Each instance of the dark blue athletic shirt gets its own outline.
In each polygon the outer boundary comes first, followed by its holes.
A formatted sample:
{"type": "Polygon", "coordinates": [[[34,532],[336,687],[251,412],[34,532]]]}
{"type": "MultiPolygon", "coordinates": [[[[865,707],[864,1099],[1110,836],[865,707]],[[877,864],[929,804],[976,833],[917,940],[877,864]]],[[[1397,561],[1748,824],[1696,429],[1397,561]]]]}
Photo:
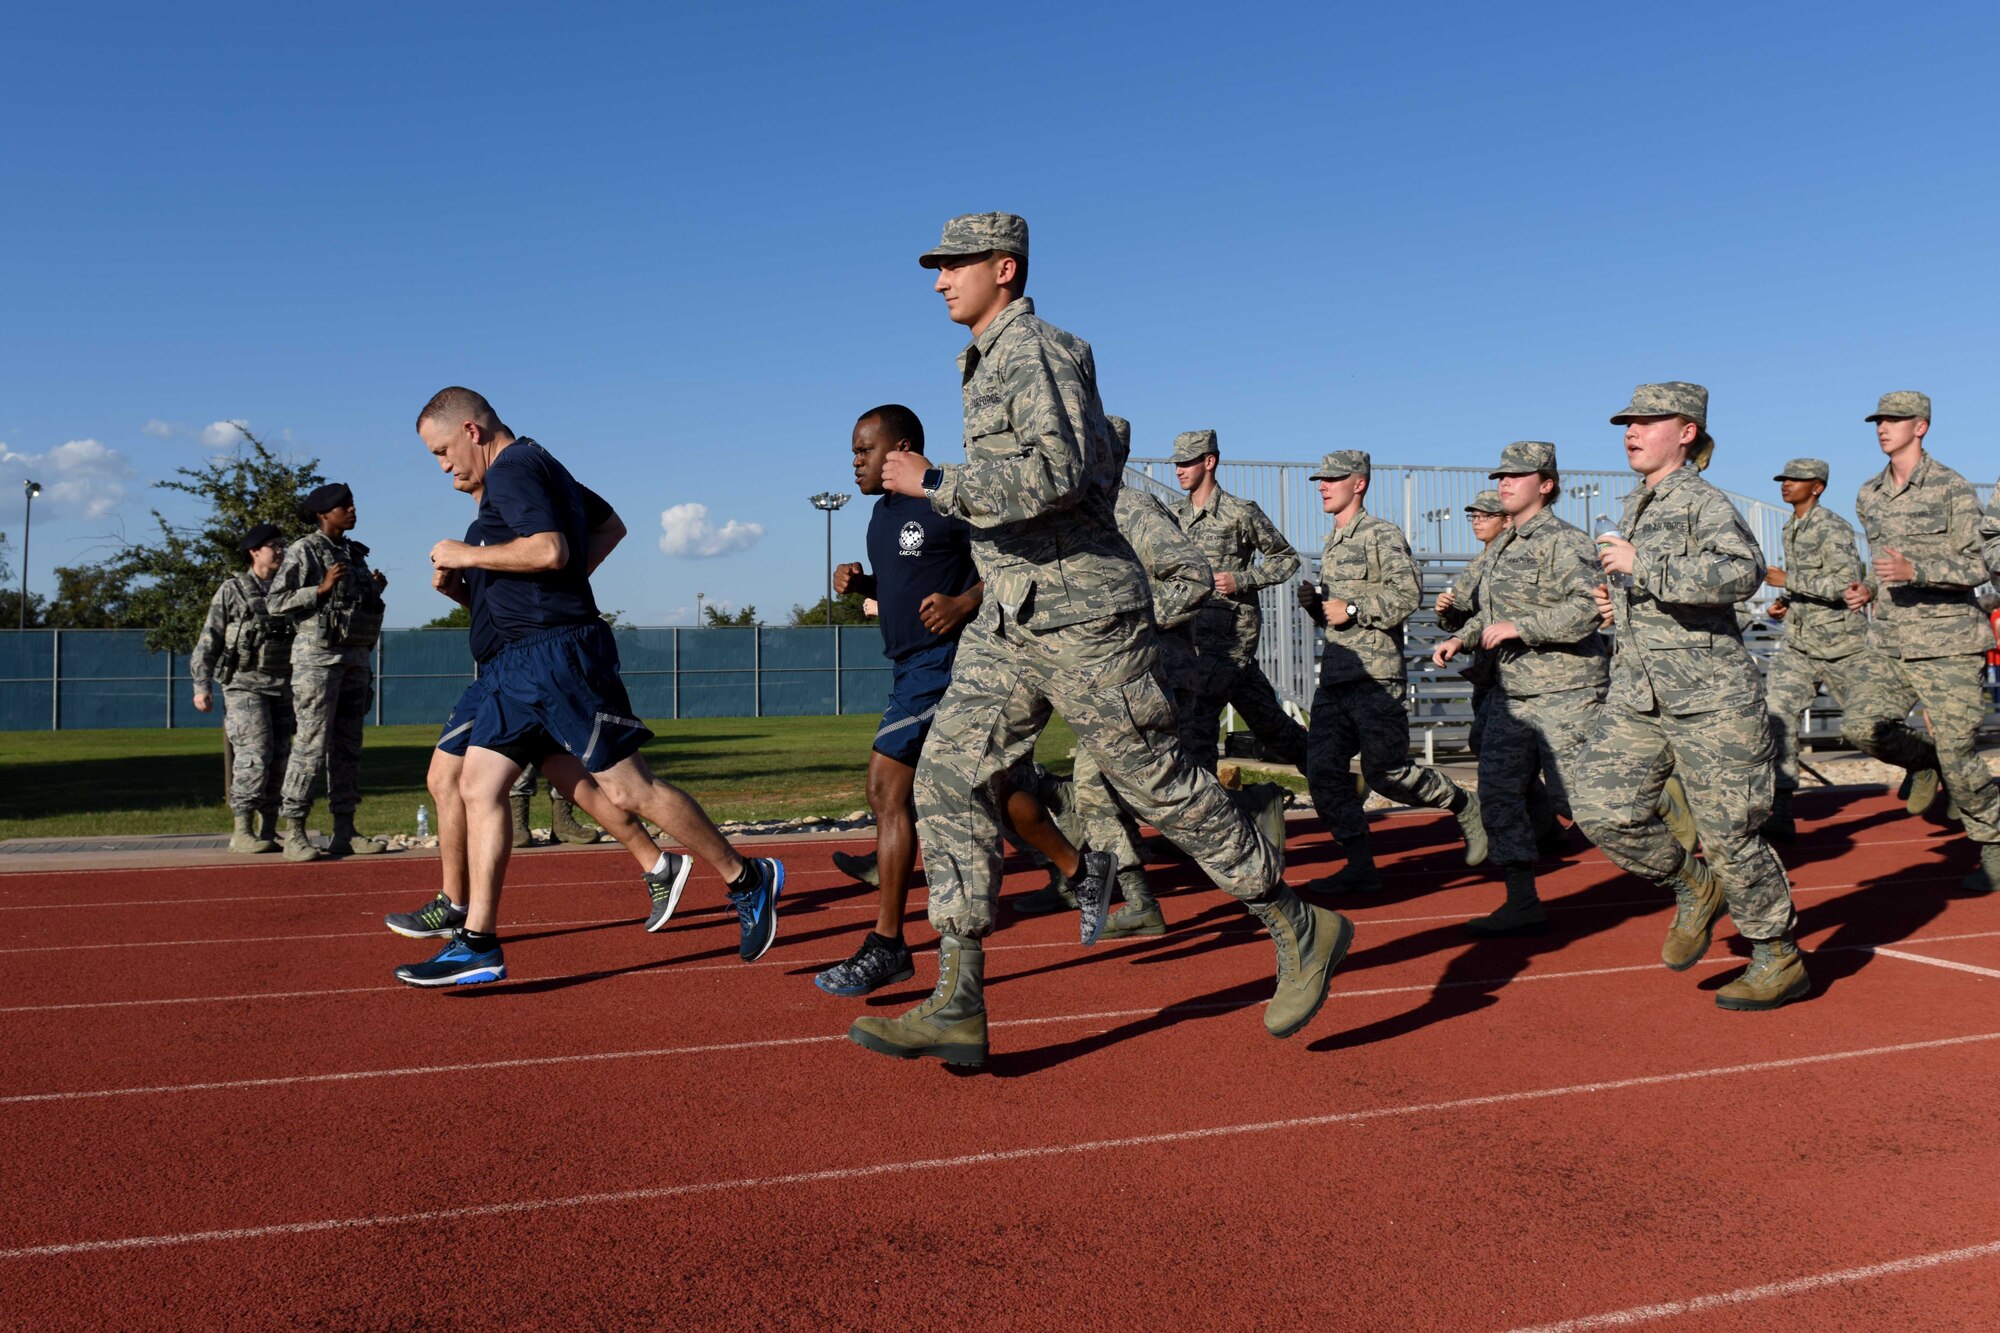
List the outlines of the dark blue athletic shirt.
{"type": "Polygon", "coordinates": [[[516,573],[467,569],[463,574],[470,597],[472,654],[484,663],[508,644],[543,631],[594,621],[599,615],[586,573],[590,532],[613,512],[603,499],[579,484],[554,456],[531,439],[519,438],[501,450],[485,474],[482,501],[464,540],[471,545],[495,545],[544,532],[562,533],[570,556],[563,569],[554,572],[516,573]]]}
{"type": "Polygon", "coordinates": [[[886,657],[895,662],[945,640],[922,625],[917,608],[932,593],[961,594],[980,580],[971,557],[969,524],[960,518],[937,514],[927,499],[886,493],[876,503],[868,526],[867,551],[875,578],[886,657]]]}

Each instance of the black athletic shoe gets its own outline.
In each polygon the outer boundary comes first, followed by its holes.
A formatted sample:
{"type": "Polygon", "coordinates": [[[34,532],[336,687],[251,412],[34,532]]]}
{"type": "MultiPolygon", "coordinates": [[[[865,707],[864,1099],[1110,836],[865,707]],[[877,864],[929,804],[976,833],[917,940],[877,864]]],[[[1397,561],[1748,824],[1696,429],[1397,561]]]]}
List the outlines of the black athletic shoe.
{"type": "Polygon", "coordinates": [[[651,898],[651,908],[645,926],[647,933],[656,932],[665,926],[673,915],[691,872],[692,858],[668,851],[664,868],[643,876],[651,898]]]}
{"type": "Polygon", "coordinates": [[[1083,853],[1078,877],[1074,882],[1080,916],[1080,939],[1084,946],[1094,945],[1101,935],[1113,897],[1117,871],[1117,859],[1112,853],[1089,851],[1083,853]]]}
{"type": "Polygon", "coordinates": [[[385,924],[390,931],[409,938],[434,938],[447,937],[464,925],[467,915],[466,909],[451,902],[440,892],[425,906],[414,912],[390,914],[384,918],[385,924]]]}
{"type": "Polygon", "coordinates": [[[827,994],[844,997],[856,997],[868,994],[883,986],[912,979],[914,970],[910,952],[903,941],[888,941],[871,930],[853,957],[825,969],[815,976],[814,984],[827,994]]]}
{"type": "Polygon", "coordinates": [[[503,949],[496,943],[490,950],[478,951],[468,941],[463,931],[458,931],[440,952],[425,962],[398,967],[394,972],[398,980],[411,986],[434,987],[487,983],[506,979],[503,949]]]}

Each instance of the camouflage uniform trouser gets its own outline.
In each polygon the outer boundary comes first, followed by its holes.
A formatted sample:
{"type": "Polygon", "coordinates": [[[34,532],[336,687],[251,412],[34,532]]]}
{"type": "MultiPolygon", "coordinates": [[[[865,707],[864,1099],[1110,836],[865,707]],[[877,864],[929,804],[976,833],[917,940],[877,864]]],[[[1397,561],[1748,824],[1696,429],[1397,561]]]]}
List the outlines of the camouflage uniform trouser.
{"type": "Polygon", "coordinates": [[[1847,708],[1844,730],[1850,741],[1881,761],[1908,768],[1937,767],[1948,792],[1957,805],[1968,837],[1978,843],[2000,843],[2000,792],[1975,747],[1975,732],[1985,716],[1984,653],[1909,660],[1883,655],[1885,670],[1860,682],[1847,708]],[[1932,735],[1927,738],[1907,724],[1908,711],[1921,703],[1928,716],[1932,735]]]}
{"type": "MultiPolygon", "coordinates": [[[[1529,816],[1536,829],[1551,829],[1559,813],[1566,815],[1570,813],[1568,800],[1559,787],[1552,791],[1552,784],[1537,774],[1531,777],[1526,799],[1529,816]]],[[[1490,683],[1474,683],[1472,697],[1473,718],[1468,730],[1467,747],[1476,758],[1482,755],[1491,702],[1494,696],[1500,692],[1499,685],[1490,683]]]]}
{"type": "Polygon", "coordinates": [[[1570,809],[1569,786],[1578,756],[1594,736],[1600,719],[1603,691],[1596,686],[1517,698],[1495,688],[1484,701],[1485,730],[1478,765],[1481,819],[1489,838],[1490,860],[1498,865],[1531,863],[1536,859],[1537,793],[1543,804],[1570,809]]]}
{"type": "Polygon", "coordinates": [[[335,815],[353,814],[359,804],[359,778],[364,723],[373,701],[372,669],[366,662],[323,665],[293,664],[292,693],[297,729],[284,781],[280,815],[288,819],[309,814],[314,786],[323,764],[328,772],[328,808],[335,815]]]}
{"type": "Polygon", "coordinates": [[[224,730],[234,753],[228,802],[234,811],[277,811],[295,724],[289,685],[282,683],[258,689],[223,688],[224,730]]]}
{"type": "Polygon", "coordinates": [[[1798,789],[1800,746],[1797,727],[1803,710],[1811,704],[1823,684],[1851,721],[1850,706],[1864,695],[1869,678],[1886,675],[1889,670],[1884,656],[1870,647],[1837,659],[1818,658],[1785,644],[1772,655],[1767,668],[1765,694],[1776,751],[1776,787],[1782,790],[1798,789]]]}
{"type": "Polygon", "coordinates": [[[1333,837],[1344,842],[1366,833],[1365,809],[1349,775],[1349,763],[1358,753],[1363,777],[1372,790],[1409,805],[1447,809],[1457,800],[1461,789],[1440,771],[1411,761],[1409,754],[1409,724],[1400,686],[1365,678],[1331,683],[1322,679],[1315,692],[1309,730],[1307,778],[1313,804],[1333,837]]]}
{"type": "Polygon", "coordinates": [[[992,932],[1001,867],[997,802],[1009,769],[1029,753],[1053,710],[1060,710],[1122,804],[1184,848],[1219,887],[1245,901],[1264,901],[1281,879],[1281,863],[1261,833],[1234,807],[1213,775],[1185,763],[1178,740],[1175,713],[1158,677],[1155,632],[1145,611],[1132,611],[1037,633],[985,614],[963,634],[950,686],[938,706],[915,776],[915,801],[933,926],[944,934],[980,937],[992,932]]]}
{"type": "Polygon", "coordinates": [[[1566,775],[1575,816],[1583,830],[1621,869],[1669,885],[1685,854],[1655,810],[1667,776],[1677,773],[1684,783],[1700,841],[1719,879],[1730,914],[1743,937],[1758,941],[1790,934],[1796,922],[1787,878],[1779,859],[1759,831],[1770,812],[1774,786],[1773,742],[1764,703],[1760,700],[1699,714],[1640,713],[1606,702],[1594,738],[1584,746],[1566,775]]]}
{"type": "Polygon", "coordinates": [[[1285,712],[1283,705],[1255,658],[1243,659],[1217,653],[1201,657],[1191,707],[1183,720],[1182,733],[1190,762],[1213,771],[1219,762],[1218,738],[1224,706],[1233,706],[1256,738],[1277,761],[1305,770],[1308,736],[1305,728],[1285,712]]]}

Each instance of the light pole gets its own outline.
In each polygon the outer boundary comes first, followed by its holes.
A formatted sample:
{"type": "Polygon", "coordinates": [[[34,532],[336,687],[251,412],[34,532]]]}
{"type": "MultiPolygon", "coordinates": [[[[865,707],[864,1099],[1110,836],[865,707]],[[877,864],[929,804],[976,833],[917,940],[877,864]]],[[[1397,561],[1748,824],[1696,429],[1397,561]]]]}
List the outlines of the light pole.
{"type": "Polygon", "coordinates": [[[24,480],[25,505],[22,558],[22,579],[17,629],[24,630],[27,604],[27,587],[29,546],[31,533],[32,501],[42,493],[41,484],[32,480],[24,480]]]}
{"type": "Polygon", "coordinates": [[[1442,552],[1442,538],[1441,531],[1443,523],[1449,518],[1451,511],[1447,508],[1438,508],[1425,511],[1423,515],[1424,520],[1433,526],[1433,541],[1434,551],[1442,552]]]}
{"type": "Polygon", "coordinates": [[[697,603],[695,624],[698,629],[703,623],[702,611],[705,594],[698,591],[696,595],[697,603]]]}
{"type": "Polygon", "coordinates": [[[810,497],[812,504],[826,514],[826,540],[827,544],[826,583],[827,624],[830,629],[833,625],[833,608],[831,522],[833,513],[843,507],[853,497],[844,493],[822,492],[810,497]]]}

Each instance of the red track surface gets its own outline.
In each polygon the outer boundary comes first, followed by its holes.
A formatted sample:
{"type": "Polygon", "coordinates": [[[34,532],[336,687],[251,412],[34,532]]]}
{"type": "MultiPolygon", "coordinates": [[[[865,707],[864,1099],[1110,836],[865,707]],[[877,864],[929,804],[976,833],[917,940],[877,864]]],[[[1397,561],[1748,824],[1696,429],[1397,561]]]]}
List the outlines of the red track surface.
{"type": "MultiPolygon", "coordinates": [[[[1816,995],[1771,1015],[1721,1013],[1710,999],[1745,947],[1725,928],[1704,964],[1679,977],[1657,966],[1664,898],[1588,851],[1542,871],[1556,929],[1539,941],[1470,942],[1460,925],[1499,902],[1497,883],[1461,867],[1435,816],[1394,816],[1379,827],[1391,891],[1351,906],[1358,940],[1320,1017],[1288,1043],[1261,1031],[1273,952],[1231,901],[1166,874],[1170,937],[1079,950],[1071,917],[1013,922],[988,944],[994,1059],[984,1075],[882,1059],[842,1039],[862,1003],[821,996],[810,973],[852,949],[873,908],[826,860],[834,843],[792,848],[777,947],[745,967],[715,878],[698,874],[673,926],[646,936],[641,888],[616,850],[523,857],[508,896],[508,983],[438,994],[397,986],[390,969],[429,950],[378,925],[430,892],[432,863],[416,860],[0,877],[0,1017],[8,1073],[0,1101],[0,1280],[9,1322],[42,1327],[772,1326],[1208,1326],[1505,1329],[1622,1313],[1676,1327],[1994,1328],[2000,1266],[2000,902],[1963,895],[1968,845],[1881,797],[1802,799],[1806,833],[1789,851],[1816,995]]],[[[1293,881],[1323,873],[1328,855],[1316,821],[1293,825],[1293,881]]],[[[872,1002],[892,1013],[923,995],[935,971],[927,950],[916,981],[872,1002]]]]}

